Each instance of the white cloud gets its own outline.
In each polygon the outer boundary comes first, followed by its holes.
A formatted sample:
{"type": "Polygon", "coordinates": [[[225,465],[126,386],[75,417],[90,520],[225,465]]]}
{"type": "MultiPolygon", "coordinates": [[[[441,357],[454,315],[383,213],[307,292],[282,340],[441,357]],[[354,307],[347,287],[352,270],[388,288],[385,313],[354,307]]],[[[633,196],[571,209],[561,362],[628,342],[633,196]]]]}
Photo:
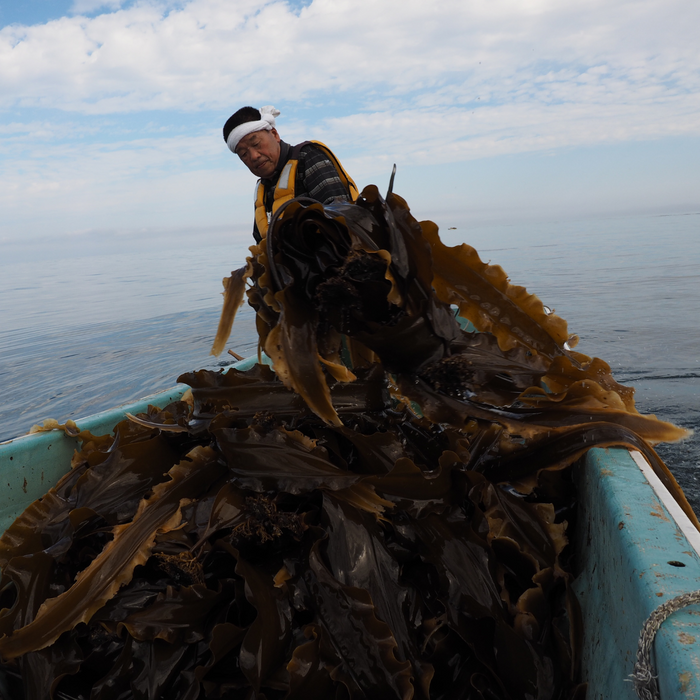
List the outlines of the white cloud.
{"type": "MultiPolygon", "coordinates": [[[[54,108],[94,115],[159,110],[171,111],[226,110],[243,103],[320,104],[319,116],[335,98],[353,105],[345,119],[332,121],[321,131],[370,149],[380,142],[390,158],[409,140],[418,163],[422,153],[451,160],[504,152],[699,132],[700,57],[695,29],[700,25],[700,5],[694,0],[580,0],[568,3],[551,0],[443,0],[429,4],[421,0],[316,0],[297,12],[280,0],[193,0],[180,7],[147,2],[93,18],[69,17],[32,27],[10,26],[0,30],[0,108],[54,108]],[[457,143],[442,146],[435,137],[436,123],[446,128],[457,143]]],[[[75,0],[95,8],[99,0],[75,0]]]]}
{"type": "Polygon", "coordinates": [[[231,222],[249,222],[254,178],[244,169],[234,167],[233,156],[229,159],[219,146],[219,132],[209,132],[190,137],[169,137],[154,139],[135,139],[107,144],[75,143],[53,143],[35,136],[44,125],[34,124],[2,151],[4,167],[0,169],[0,239],[39,235],[69,235],[87,229],[131,229],[138,220],[137,226],[208,226],[231,222]]]}
{"type": "Polygon", "coordinates": [[[540,81],[548,75],[566,70],[571,79],[586,81],[589,69],[598,70],[597,82],[624,74],[631,85],[651,83],[671,92],[697,90],[700,80],[700,56],[696,49],[696,28],[700,23],[700,7],[695,0],[582,0],[566,4],[553,0],[522,2],[514,0],[447,0],[431,3],[415,0],[316,0],[296,14],[286,2],[258,0],[193,0],[180,9],[146,3],[91,19],[82,17],[66,18],[33,27],[10,26],[0,31],[0,51],[2,104],[53,107],[90,113],[108,113],[152,109],[180,109],[219,108],[236,100],[263,102],[271,96],[288,101],[335,93],[407,95],[459,84],[462,99],[488,91],[511,100],[523,79],[529,82],[528,93],[533,99],[545,100],[548,93],[540,81]]]}
{"type": "Polygon", "coordinates": [[[0,173],[0,202],[7,231],[54,224],[65,231],[138,219],[153,225],[204,218],[213,225],[230,219],[239,206],[241,220],[249,218],[251,177],[232,162],[217,130],[198,127],[176,138],[171,131],[135,136],[119,125],[135,114],[154,109],[154,120],[174,124],[183,113],[227,114],[241,104],[275,104],[284,112],[277,123],[284,138],[292,142],[311,137],[330,143],[359,182],[388,171],[393,161],[405,167],[455,163],[494,155],[700,134],[700,53],[697,49],[700,4],[695,0],[384,0],[315,0],[298,11],[282,0],[196,0],[175,3],[144,0],[123,9],[122,0],[74,0],[73,12],[91,14],[101,8],[117,10],[93,17],[73,16],[34,26],[11,25],[0,30],[0,109],[14,115],[0,129],[0,155],[5,157],[5,171],[0,173]],[[64,110],[67,120],[58,127],[43,115],[49,109],[64,110]],[[19,123],[16,113],[29,115],[30,124],[19,123]],[[104,128],[107,117],[118,127],[104,128]]]}

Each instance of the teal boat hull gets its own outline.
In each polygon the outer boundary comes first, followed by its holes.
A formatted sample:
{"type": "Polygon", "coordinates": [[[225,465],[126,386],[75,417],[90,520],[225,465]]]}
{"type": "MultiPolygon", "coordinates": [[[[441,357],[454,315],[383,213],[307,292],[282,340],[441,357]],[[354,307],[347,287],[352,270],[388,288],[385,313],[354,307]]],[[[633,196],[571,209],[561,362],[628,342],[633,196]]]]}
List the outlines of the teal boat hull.
{"type": "MultiPolygon", "coordinates": [[[[640,630],[650,613],[661,603],[700,587],[700,535],[638,452],[633,455],[626,449],[591,449],[574,470],[579,494],[579,511],[574,543],[578,571],[574,586],[582,607],[583,623],[582,680],[589,682],[588,700],[634,700],[637,696],[628,676],[633,670],[640,630]]],[[[78,440],[56,430],[17,438],[0,444],[0,531],[4,531],[27,506],[42,495],[67,471],[78,440]]],[[[700,606],[693,605],[674,613],[662,626],[653,645],[662,700],[700,698],[700,606]]],[[[182,397],[188,387],[182,383],[169,390],[77,421],[78,427],[99,435],[107,433],[128,413],[145,412],[149,404],[161,408],[182,397]]],[[[232,366],[245,370],[256,361],[251,358],[232,366]]]]}
{"type": "MultiPolygon", "coordinates": [[[[582,659],[582,676],[589,684],[588,700],[637,699],[633,686],[627,679],[635,664],[640,632],[647,618],[660,605],[678,596],[700,589],[700,535],[641,455],[624,449],[591,449],[575,471],[579,497],[579,512],[574,544],[579,570],[574,586],[583,610],[584,637],[582,659]]],[[[661,626],[653,645],[660,696],[663,700],[700,698],[700,605],[691,605],[675,612],[661,626]]]]}

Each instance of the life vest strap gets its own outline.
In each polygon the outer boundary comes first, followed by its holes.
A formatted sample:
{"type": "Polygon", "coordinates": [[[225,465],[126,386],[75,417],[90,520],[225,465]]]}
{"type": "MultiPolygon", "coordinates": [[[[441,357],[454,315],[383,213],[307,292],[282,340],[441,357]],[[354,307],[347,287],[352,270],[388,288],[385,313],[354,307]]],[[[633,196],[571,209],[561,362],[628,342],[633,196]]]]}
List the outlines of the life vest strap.
{"type": "MultiPolygon", "coordinates": [[[[276,213],[280,206],[295,197],[296,179],[301,149],[308,144],[313,144],[321,149],[333,164],[341,181],[347,190],[351,201],[355,202],[359,195],[359,191],[355,183],[342,166],[339,160],[326,145],[318,141],[305,141],[293,147],[289,159],[283,168],[274,190],[272,209],[272,214],[276,213]]],[[[255,199],[255,220],[260,236],[266,235],[270,216],[265,208],[265,193],[262,181],[258,180],[255,199]]]]}

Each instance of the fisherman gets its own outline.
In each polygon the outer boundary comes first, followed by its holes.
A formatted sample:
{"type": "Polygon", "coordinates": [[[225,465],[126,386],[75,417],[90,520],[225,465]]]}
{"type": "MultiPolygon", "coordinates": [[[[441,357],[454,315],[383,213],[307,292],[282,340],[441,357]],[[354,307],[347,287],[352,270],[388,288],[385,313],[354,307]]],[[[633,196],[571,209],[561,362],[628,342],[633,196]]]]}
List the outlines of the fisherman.
{"type": "Polygon", "coordinates": [[[260,110],[247,106],[238,110],[228,119],[223,128],[223,137],[228,146],[259,179],[256,192],[253,236],[258,243],[265,234],[271,217],[283,203],[295,197],[309,197],[325,204],[337,201],[355,201],[359,193],[354,182],[328,147],[317,141],[305,141],[293,147],[282,141],[275,127],[275,118],[281,113],[272,106],[264,106],[260,110]]]}

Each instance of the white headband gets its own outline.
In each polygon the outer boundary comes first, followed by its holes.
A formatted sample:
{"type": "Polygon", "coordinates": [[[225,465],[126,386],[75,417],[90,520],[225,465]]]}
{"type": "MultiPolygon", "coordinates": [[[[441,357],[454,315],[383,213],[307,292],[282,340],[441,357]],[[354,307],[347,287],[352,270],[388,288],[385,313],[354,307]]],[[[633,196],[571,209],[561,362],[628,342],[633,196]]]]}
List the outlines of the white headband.
{"type": "Polygon", "coordinates": [[[257,121],[244,122],[232,130],[227,139],[227,144],[230,150],[234,153],[237,146],[241,139],[251,133],[262,130],[270,130],[275,127],[275,117],[280,116],[280,111],[271,105],[260,107],[261,120],[257,121]]]}

